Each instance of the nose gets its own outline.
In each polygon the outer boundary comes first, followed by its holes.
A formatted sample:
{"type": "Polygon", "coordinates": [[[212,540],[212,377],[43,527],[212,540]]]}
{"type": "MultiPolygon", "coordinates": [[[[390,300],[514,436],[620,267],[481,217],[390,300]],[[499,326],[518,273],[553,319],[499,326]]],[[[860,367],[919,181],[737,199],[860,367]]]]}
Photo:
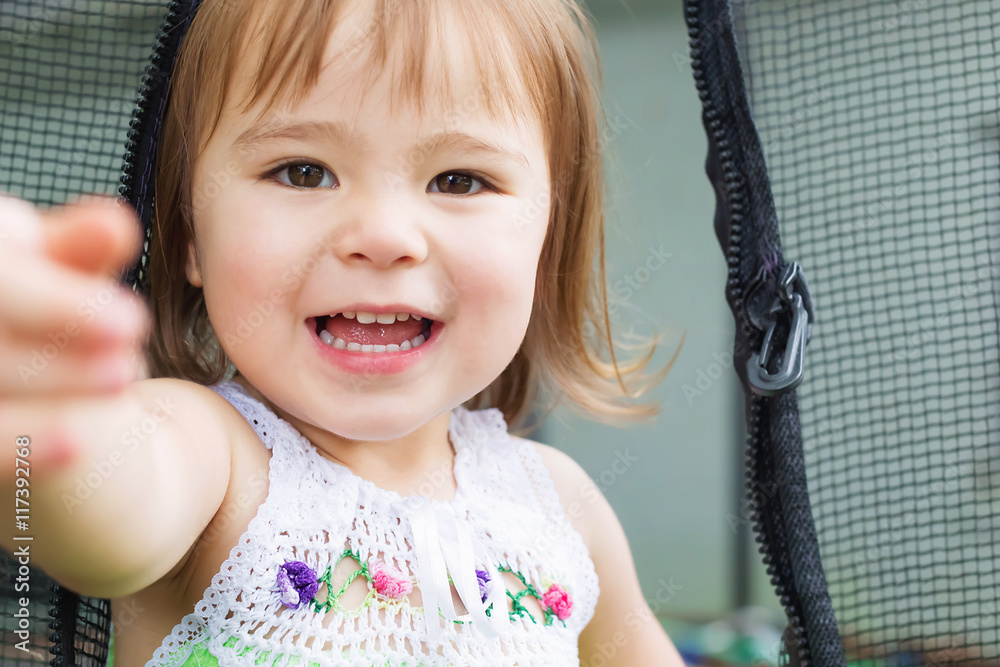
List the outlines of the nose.
{"type": "Polygon", "coordinates": [[[428,246],[427,240],[412,211],[408,212],[398,201],[374,201],[369,197],[353,209],[346,220],[334,230],[333,247],[338,258],[347,264],[366,265],[379,269],[385,269],[397,266],[414,266],[423,262],[427,258],[428,246]]]}

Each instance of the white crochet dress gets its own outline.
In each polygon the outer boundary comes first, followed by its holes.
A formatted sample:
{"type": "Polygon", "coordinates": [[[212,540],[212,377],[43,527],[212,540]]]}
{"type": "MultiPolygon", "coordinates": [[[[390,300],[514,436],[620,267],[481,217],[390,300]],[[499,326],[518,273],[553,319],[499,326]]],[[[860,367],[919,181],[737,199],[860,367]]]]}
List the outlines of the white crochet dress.
{"type": "Polygon", "coordinates": [[[599,592],[597,575],[581,536],[569,524],[545,466],[530,442],[511,440],[500,410],[452,410],[448,432],[456,453],[454,474],[459,488],[453,502],[430,500],[423,496],[404,496],[381,488],[320,455],[308,439],[233,382],[212,387],[242,413],[271,452],[269,494],[201,600],[164,641],[146,667],[274,665],[321,666],[579,666],[577,639],[593,615],[599,592]],[[358,608],[344,608],[337,599],[355,578],[367,579],[368,595],[358,608]],[[331,575],[341,558],[348,558],[355,572],[348,580],[331,575]],[[452,601],[453,588],[467,611],[459,615],[452,601]],[[411,607],[408,597],[419,590],[422,604],[411,607]],[[525,607],[525,595],[537,601],[525,607]]]}

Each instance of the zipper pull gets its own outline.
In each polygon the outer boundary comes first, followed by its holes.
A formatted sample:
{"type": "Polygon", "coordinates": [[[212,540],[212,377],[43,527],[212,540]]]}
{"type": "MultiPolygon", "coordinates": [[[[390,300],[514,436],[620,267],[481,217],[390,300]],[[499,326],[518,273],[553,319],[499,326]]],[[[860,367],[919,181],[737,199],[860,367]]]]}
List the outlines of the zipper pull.
{"type": "Polygon", "coordinates": [[[779,282],[779,295],[770,311],[774,316],[765,333],[760,352],[752,355],[747,363],[747,377],[750,388],[756,394],[763,396],[773,396],[793,389],[800,384],[804,376],[805,349],[812,333],[812,306],[807,284],[800,266],[796,262],[785,266],[779,282]],[[774,346],[774,334],[781,312],[786,309],[790,311],[791,321],[787,338],[784,342],[785,354],[780,368],[774,373],[768,372],[766,368],[774,346]]]}

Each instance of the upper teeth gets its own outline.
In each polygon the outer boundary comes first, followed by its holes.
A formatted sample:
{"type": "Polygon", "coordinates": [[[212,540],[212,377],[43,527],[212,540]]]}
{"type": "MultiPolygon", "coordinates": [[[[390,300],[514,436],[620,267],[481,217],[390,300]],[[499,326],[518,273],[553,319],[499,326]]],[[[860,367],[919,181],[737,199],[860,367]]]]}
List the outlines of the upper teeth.
{"type": "Polygon", "coordinates": [[[358,322],[364,324],[369,324],[377,322],[381,324],[391,324],[397,321],[407,321],[411,316],[415,319],[420,319],[418,316],[407,313],[383,313],[377,314],[368,312],[356,311],[346,311],[341,314],[348,319],[353,319],[356,317],[358,322]]]}

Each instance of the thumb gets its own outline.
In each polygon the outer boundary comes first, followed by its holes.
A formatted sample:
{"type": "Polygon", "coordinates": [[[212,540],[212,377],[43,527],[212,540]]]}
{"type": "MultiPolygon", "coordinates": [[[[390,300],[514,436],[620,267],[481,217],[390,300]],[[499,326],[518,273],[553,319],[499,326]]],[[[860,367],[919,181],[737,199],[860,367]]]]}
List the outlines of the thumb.
{"type": "Polygon", "coordinates": [[[46,254],[54,260],[66,266],[90,273],[105,274],[117,278],[123,268],[131,264],[137,256],[141,240],[141,231],[136,218],[127,207],[108,197],[86,199],[77,204],[53,210],[45,214],[44,243],[46,254]]]}

